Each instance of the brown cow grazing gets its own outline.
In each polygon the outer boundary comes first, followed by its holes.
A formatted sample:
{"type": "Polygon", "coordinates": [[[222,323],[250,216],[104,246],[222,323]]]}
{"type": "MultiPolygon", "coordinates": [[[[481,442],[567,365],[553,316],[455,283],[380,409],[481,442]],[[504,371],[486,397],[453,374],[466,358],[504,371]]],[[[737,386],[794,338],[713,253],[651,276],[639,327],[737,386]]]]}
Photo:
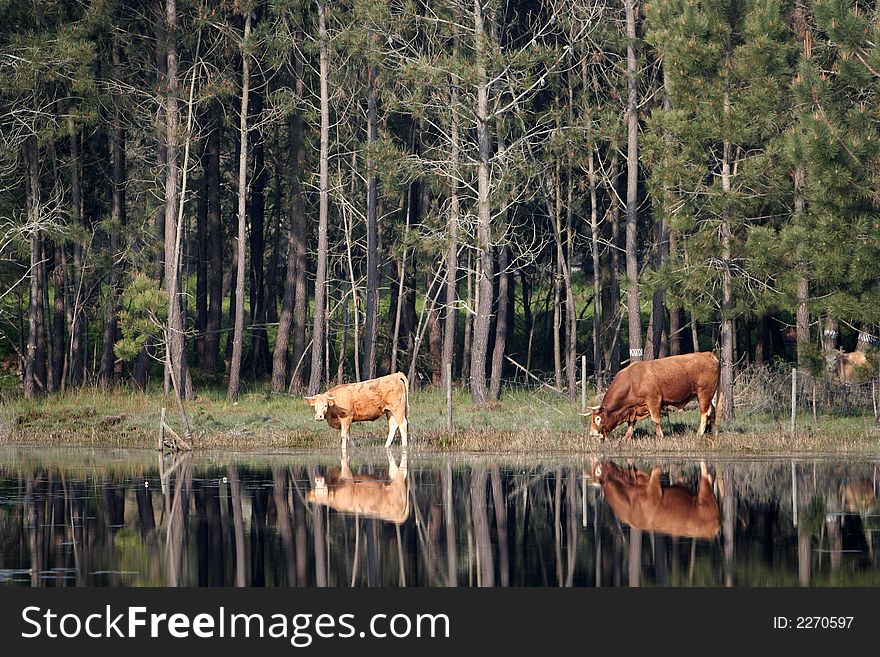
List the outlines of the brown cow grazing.
{"type": "Polygon", "coordinates": [[[346,456],[341,459],[341,468],[334,468],[329,471],[326,478],[319,476],[315,478],[315,487],[306,494],[308,501],[317,504],[323,504],[340,512],[356,514],[380,519],[397,524],[403,523],[409,515],[409,496],[407,486],[407,453],[404,449],[399,468],[390,451],[388,452],[389,466],[388,479],[369,475],[352,475],[346,456]]]}
{"type": "Polygon", "coordinates": [[[389,431],[385,446],[389,449],[399,428],[403,448],[407,447],[408,437],[408,379],[402,372],[397,373],[357,383],[337,385],[324,393],[304,398],[306,402],[315,409],[315,421],[322,421],[326,420],[330,427],[341,430],[342,450],[346,449],[352,422],[373,421],[384,415],[388,419],[389,431]]]}
{"type": "Polygon", "coordinates": [[[590,436],[604,439],[621,423],[629,423],[625,438],[632,438],[636,421],[650,416],[654,424],[657,438],[664,438],[660,423],[662,407],[671,406],[681,409],[696,397],[699,403],[700,421],[697,436],[701,436],[716,420],[716,408],[722,405],[719,382],[720,368],[718,359],[710,352],[698,352],[645,361],[635,362],[618,373],[607,390],[600,405],[591,409],[590,418],[590,436]]]}
{"type": "Polygon", "coordinates": [[[617,518],[622,522],[638,529],[680,537],[711,539],[718,534],[720,527],[720,516],[718,502],[713,490],[713,483],[705,463],[701,462],[701,477],[696,495],[686,486],[678,484],[665,487],[661,485],[661,468],[655,467],[649,475],[634,468],[624,469],[620,468],[610,461],[592,463],[592,477],[601,487],[606,500],[617,518]]]}

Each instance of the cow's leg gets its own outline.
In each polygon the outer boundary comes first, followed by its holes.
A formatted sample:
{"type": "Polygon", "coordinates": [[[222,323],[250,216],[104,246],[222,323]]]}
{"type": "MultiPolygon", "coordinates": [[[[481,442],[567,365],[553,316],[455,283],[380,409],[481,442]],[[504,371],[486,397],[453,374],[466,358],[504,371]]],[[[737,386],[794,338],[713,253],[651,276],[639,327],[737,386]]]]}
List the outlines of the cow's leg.
{"type": "Polygon", "coordinates": [[[341,427],[341,447],[343,452],[347,452],[347,445],[350,433],[351,419],[347,418],[341,418],[340,423],[341,427]]]}
{"type": "Polygon", "coordinates": [[[654,423],[656,436],[658,440],[665,438],[661,426],[661,416],[660,405],[652,406],[649,410],[652,421],[654,423]]]}
{"type": "Polygon", "coordinates": [[[700,422],[697,433],[697,437],[702,437],[705,433],[707,428],[710,411],[701,411],[700,416],[700,422]]]}
{"type": "Polygon", "coordinates": [[[396,432],[398,428],[398,424],[397,420],[393,414],[388,416],[389,430],[387,440],[385,445],[386,449],[390,449],[394,439],[396,432]]]}
{"type": "Polygon", "coordinates": [[[624,440],[631,439],[633,435],[636,422],[637,421],[633,420],[628,422],[628,427],[626,432],[624,436],[624,440]]]}
{"type": "Polygon", "coordinates": [[[702,437],[710,427],[709,422],[713,412],[712,399],[712,395],[708,395],[704,397],[698,397],[698,401],[700,410],[700,422],[697,433],[697,437],[702,437]]]}
{"type": "Polygon", "coordinates": [[[655,466],[652,470],[647,486],[647,493],[650,500],[659,502],[662,497],[662,490],[661,479],[662,473],[661,468],[655,466]]]}
{"type": "Polygon", "coordinates": [[[401,436],[402,446],[405,450],[407,448],[408,440],[408,421],[405,416],[398,421],[401,436]]]}

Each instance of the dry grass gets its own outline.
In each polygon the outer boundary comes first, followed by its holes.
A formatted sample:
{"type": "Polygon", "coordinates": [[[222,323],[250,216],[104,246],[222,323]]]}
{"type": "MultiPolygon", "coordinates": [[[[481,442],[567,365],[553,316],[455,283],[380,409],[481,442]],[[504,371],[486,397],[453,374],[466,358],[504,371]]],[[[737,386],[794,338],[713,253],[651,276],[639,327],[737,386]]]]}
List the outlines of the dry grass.
{"type": "MultiPolygon", "coordinates": [[[[453,402],[455,431],[445,431],[445,397],[434,388],[412,392],[410,415],[413,452],[468,453],[523,455],[566,453],[633,455],[785,455],[832,454],[860,456],[880,454],[880,434],[871,414],[819,415],[815,423],[806,413],[795,437],[788,433],[788,419],[771,413],[754,413],[739,409],[737,419],[722,423],[718,434],[697,439],[694,432],[698,419],[695,411],[672,412],[663,422],[666,437],[658,442],[648,421],[640,422],[633,441],[623,441],[621,428],[605,442],[587,437],[579,403],[546,391],[507,389],[502,400],[489,408],[475,407],[464,389],[456,391],[453,402]]],[[[14,399],[0,405],[0,444],[102,448],[155,448],[161,396],[123,391],[102,392],[90,390],[37,401],[14,399]]],[[[257,452],[338,450],[339,438],[325,423],[317,424],[300,398],[252,393],[243,395],[237,404],[228,403],[221,391],[208,392],[187,404],[197,448],[257,452]]],[[[353,431],[355,447],[360,450],[383,445],[387,429],[384,421],[356,424],[353,431]]]]}

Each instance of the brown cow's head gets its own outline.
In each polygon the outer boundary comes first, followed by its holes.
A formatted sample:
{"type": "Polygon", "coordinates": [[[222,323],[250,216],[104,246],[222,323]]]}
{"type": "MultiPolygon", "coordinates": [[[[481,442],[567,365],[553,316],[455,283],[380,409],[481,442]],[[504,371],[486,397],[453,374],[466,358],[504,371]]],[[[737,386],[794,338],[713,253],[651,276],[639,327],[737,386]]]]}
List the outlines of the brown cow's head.
{"type": "Polygon", "coordinates": [[[602,406],[590,408],[590,429],[589,433],[591,437],[600,437],[604,439],[611,432],[615,426],[609,414],[602,406]]]}
{"type": "Polygon", "coordinates": [[[329,408],[330,407],[335,405],[335,397],[323,393],[313,396],[305,397],[305,400],[308,405],[314,407],[315,411],[315,421],[323,421],[329,408]]]}

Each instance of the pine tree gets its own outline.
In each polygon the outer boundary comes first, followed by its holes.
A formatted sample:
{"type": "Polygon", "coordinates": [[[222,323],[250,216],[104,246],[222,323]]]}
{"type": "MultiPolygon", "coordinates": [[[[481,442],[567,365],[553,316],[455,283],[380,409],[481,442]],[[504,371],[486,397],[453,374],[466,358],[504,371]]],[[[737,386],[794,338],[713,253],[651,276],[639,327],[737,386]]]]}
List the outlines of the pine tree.
{"type": "Polygon", "coordinates": [[[733,370],[736,346],[735,322],[747,316],[754,301],[752,290],[768,283],[750,276],[747,242],[752,229],[760,224],[772,196],[773,172],[779,170],[776,139],[780,128],[778,118],[784,98],[783,84],[789,77],[786,45],[788,36],[779,3],[748,0],[658,0],[648,5],[648,39],[661,55],[670,104],[669,109],[659,108],[652,113],[654,189],[664,189],[671,230],[676,231],[684,262],[666,269],[666,281],[681,301],[688,299],[702,319],[714,314],[721,321],[721,384],[725,399],[723,415],[733,416],[733,370]]]}

